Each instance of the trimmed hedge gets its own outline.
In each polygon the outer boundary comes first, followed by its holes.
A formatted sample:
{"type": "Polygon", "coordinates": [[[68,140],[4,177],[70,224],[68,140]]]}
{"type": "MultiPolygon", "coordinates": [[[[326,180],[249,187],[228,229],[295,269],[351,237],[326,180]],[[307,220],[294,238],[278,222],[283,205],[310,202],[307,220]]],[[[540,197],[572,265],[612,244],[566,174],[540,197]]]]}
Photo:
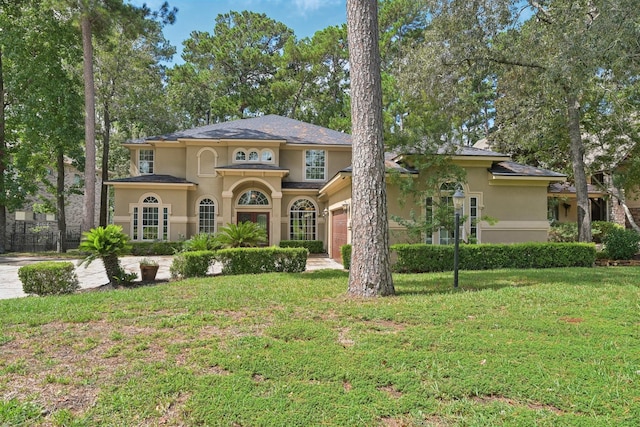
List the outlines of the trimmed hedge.
{"type": "Polygon", "coordinates": [[[306,248],[310,253],[315,254],[324,253],[323,241],[317,240],[282,240],[279,244],[280,247],[285,248],[306,248]]]}
{"type": "Polygon", "coordinates": [[[178,278],[204,277],[215,260],[216,251],[192,251],[190,252],[183,252],[175,255],[170,268],[171,278],[178,278]]]}
{"type": "Polygon", "coordinates": [[[303,272],[306,268],[306,263],[309,251],[305,248],[289,248],[270,247],[266,248],[237,248],[223,249],[216,252],[216,260],[222,262],[222,273],[231,275],[244,274],[255,274],[273,272],[303,272]]]}
{"type": "Polygon", "coordinates": [[[40,296],[65,294],[72,293],[80,287],[73,263],[69,262],[62,262],[44,261],[20,267],[18,271],[18,275],[23,285],[23,291],[28,294],[36,294],[40,296]]]}
{"type": "Polygon", "coordinates": [[[350,268],[351,256],[352,248],[351,244],[345,244],[340,247],[341,255],[344,269],[345,269],[349,270],[350,268]]]}
{"type": "MultiPolygon", "coordinates": [[[[459,253],[459,270],[481,270],[507,268],[541,268],[564,267],[590,267],[594,265],[596,254],[595,245],[579,243],[524,243],[520,244],[493,244],[461,245],[459,253]]],[[[398,259],[393,266],[394,271],[404,273],[439,272],[453,270],[454,247],[450,245],[404,244],[397,244],[390,248],[397,253],[398,259]]]]}
{"type": "Polygon", "coordinates": [[[184,243],[180,241],[159,241],[157,242],[130,242],[132,247],[131,251],[131,255],[138,256],[167,255],[173,255],[181,251],[184,243]]]}

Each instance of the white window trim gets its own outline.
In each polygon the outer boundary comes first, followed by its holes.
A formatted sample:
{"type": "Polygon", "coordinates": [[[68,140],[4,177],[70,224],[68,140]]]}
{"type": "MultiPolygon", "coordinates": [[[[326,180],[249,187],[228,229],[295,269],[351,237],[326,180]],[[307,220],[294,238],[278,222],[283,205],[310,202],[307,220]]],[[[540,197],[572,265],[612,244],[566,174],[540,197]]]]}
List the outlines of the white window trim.
{"type": "Polygon", "coordinates": [[[239,193],[235,201],[235,207],[238,209],[243,209],[248,210],[255,209],[268,208],[272,207],[272,202],[270,197],[268,193],[261,189],[257,188],[248,188],[239,193]],[[262,193],[266,197],[268,204],[266,205],[257,205],[259,204],[253,205],[249,204],[243,205],[239,204],[240,199],[243,195],[250,191],[254,191],[262,193]]]}
{"type": "Polygon", "coordinates": [[[196,200],[195,208],[196,216],[196,227],[199,234],[200,232],[200,204],[203,200],[208,199],[212,200],[214,204],[214,217],[213,221],[214,225],[214,234],[218,229],[217,223],[219,215],[219,204],[218,199],[211,195],[203,195],[196,200]]]}
{"type": "Polygon", "coordinates": [[[291,210],[294,204],[300,200],[305,200],[310,202],[313,204],[315,211],[315,226],[314,235],[315,239],[313,240],[318,240],[319,232],[319,221],[320,213],[319,208],[317,204],[313,199],[306,197],[297,197],[290,202],[287,208],[287,212],[288,222],[287,220],[288,227],[287,234],[289,239],[292,239],[291,232],[291,210]]]}
{"type": "Polygon", "coordinates": [[[167,240],[170,240],[170,235],[172,207],[170,204],[164,204],[158,194],[150,192],[142,195],[139,199],[137,203],[133,203],[129,205],[130,221],[131,237],[132,241],[136,241],[140,242],[145,241],[163,241],[163,234],[165,234],[164,225],[164,219],[163,216],[165,207],[168,213],[167,230],[166,229],[167,240]],[[143,233],[142,210],[145,207],[158,207],[158,235],[156,239],[143,239],[143,233]],[[138,208],[138,220],[137,239],[133,239],[134,233],[134,208],[138,208]],[[159,200],[157,204],[144,203],[144,200],[148,197],[153,197],[159,200]]]}
{"type": "Polygon", "coordinates": [[[318,182],[322,182],[326,181],[327,177],[328,163],[328,154],[327,150],[323,149],[304,149],[302,155],[303,169],[303,173],[304,181],[318,182]],[[308,151],[320,151],[324,152],[324,163],[323,178],[319,179],[318,178],[314,179],[307,178],[307,170],[306,159],[308,151]]]}
{"type": "Polygon", "coordinates": [[[150,175],[155,173],[156,167],[155,150],[151,147],[144,147],[146,148],[142,148],[138,149],[137,156],[137,163],[138,173],[141,175],[150,175]],[[150,151],[152,154],[153,158],[152,162],[153,166],[153,168],[152,172],[142,172],[141,167],[141,159],[140,159],[142,151],[150,151]]]}

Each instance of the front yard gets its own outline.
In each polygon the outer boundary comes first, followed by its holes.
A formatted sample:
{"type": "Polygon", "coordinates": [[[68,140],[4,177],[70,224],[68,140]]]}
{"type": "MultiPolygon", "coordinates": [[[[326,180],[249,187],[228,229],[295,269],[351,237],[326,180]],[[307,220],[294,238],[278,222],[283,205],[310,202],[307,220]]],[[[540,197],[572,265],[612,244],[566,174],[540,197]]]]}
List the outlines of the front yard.
{"type": "Polygon", "coordinates": [[[635,426],[640,416],[640,269],[634,267],[533,270],[464,271],[460,273],[461,292],[453,292],[451,274],[395,275],[397,297],[363,300],[346,298],[347,272],[327,270],[295,274],[274,274],[197,279],[127,290],[89,292],[61,297],[34,297],[0,301],[0,425],[92,426],[96,425],[361,426],[405,426],[508,425],[635,426]]]}

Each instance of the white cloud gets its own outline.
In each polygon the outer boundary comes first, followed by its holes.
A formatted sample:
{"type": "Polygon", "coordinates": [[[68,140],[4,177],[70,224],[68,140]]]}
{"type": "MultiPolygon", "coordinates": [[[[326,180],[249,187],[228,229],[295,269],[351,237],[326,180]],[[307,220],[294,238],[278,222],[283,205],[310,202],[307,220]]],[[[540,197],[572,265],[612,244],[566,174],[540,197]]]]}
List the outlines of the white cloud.
{"type": "Polygon", "coordinates": [[[299,12],[304,13],[302,14],[315,11],[323,7],[332,7],[341,2],[338,0],[295,0],[293,1],[299,12]]]}

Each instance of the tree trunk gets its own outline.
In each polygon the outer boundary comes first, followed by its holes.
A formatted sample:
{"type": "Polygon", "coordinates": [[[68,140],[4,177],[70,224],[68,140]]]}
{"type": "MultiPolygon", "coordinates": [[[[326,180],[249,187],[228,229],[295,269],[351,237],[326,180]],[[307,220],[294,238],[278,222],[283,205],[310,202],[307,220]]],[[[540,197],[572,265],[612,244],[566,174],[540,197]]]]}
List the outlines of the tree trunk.
{"type": "Polygon", "coordinates": [[[92,36],[91,22],[89,17],[85,14],[81,19],[81,23],[83,47],[83,65],[85,108],[85,161],[83,211],[82,226],[82,231],[87,231],[93,228],[95,224],[95,205],[96,157],[95,134],[95,91],[93,71],[93,59],[92,36]]]}
{"type": "Polygon", "coordinates": [[[109,282],[112,285],[119,285],[122,271],[119,260],[117,255],[112,254],[102,256],[102,259],[109,282]]]}
{"type": "Polygon", "coordinates": [[[65,179],[64,156],[63,151],[60,149],[57,154],[57,171],[56,192],[57,214],[57,219],[59,238],[58,249],[59,247],[59,252],[65,253],[67,249],[66,236],[67,232],[66,227],[65,196],[65,179]]]}
{"type": "Polygon", "coordinates": [[[352,132],[353,150],[352,158],[353,166],[352,201],[351,215],[352,223],[352,253],[348,291],[350,295],[367,297],[391,295],[395,293],[390,268],[387,207],[385,177],[380,60],[378,41],[377,0],[347,0],[348,40],[350,59],[352,132]]]}
{"type": "Polygon", "coordinates": [[[0,126],[0,253],[4,253],[6,250],[6,223],[6,199],[7,197],[5,185],[5,172],[8,158],[5,128],[5,110],[6,106],[5,99],[4,80],[2,58],[3,51],[0,50],[0,126]]]}
{"type": "Polygon", "coordinates": [[[108,103],[105,102],[103,124],[104,128],[103,133],[102,167],[101,175],[102,181],[101,185],[100,204],[99,225],[103,227],[107,225],[108,217],[108,188],[105,183],[109,180],[108,172],[110,149],[110,123],[111,121],[108,103]]]}
{"type": "Polygon", "coordinates": [[[584,146],[582,140],[580,128],[580,106],[575,94],[574,96],[569,89],[567,97],[567,108],[571,156],[574,179],[574,184],[576,189],[578,237],[579,242],[592,242],[592,237],[591,228],[590,205],[585,168],[584,155],[584,146]]]}

